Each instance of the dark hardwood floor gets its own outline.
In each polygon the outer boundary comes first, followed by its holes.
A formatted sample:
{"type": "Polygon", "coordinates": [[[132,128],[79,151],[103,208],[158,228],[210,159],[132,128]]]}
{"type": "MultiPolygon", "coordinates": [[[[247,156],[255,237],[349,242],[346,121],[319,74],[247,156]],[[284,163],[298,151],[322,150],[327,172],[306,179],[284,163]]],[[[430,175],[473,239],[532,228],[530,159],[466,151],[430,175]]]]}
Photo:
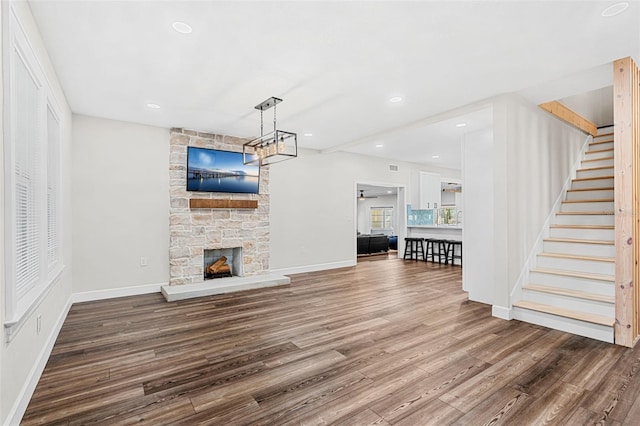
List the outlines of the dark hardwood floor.
{"type": "Polygon", "coordinates": [[[288,286],[167,303],[159,293],[73,305],[23,419],[23,424],[171,424],[260,425],[301,424],[392,425],[573,424],[640,424],[640,349],[632,350],[524,323],[493,318],[487,305],[470,302],[461,290],[461,267],[372,257],[351,268],[296,275],[288,286]]]}

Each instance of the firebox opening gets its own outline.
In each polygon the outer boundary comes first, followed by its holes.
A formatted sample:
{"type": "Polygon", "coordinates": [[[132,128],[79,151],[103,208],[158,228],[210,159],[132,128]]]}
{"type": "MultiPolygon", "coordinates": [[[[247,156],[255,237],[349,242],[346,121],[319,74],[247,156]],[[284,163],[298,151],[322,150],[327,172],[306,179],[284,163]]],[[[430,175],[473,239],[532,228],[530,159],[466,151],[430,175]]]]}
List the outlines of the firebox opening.
{"type": "Polygon", "coordinates": [[[229,248],[205,250],[204,253],[204,271],[203,275],[205,280],[217,278],[236,276],[243,276],[243,266],[242,247],[237,247],[235,248],[229,248]]]}

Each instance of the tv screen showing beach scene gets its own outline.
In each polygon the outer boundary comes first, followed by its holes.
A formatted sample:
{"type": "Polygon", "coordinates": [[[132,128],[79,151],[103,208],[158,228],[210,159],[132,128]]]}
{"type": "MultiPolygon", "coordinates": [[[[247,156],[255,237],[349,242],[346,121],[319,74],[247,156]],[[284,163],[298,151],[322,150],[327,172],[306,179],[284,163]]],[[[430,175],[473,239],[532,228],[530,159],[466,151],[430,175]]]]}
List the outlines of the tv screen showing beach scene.
{"type": "Polygon", "coordinates": [[[193,147],[188,147],[187,164],[187,191],[237,193],[259,193],[259,165],[243,165],[243,153],[193,147]]]}

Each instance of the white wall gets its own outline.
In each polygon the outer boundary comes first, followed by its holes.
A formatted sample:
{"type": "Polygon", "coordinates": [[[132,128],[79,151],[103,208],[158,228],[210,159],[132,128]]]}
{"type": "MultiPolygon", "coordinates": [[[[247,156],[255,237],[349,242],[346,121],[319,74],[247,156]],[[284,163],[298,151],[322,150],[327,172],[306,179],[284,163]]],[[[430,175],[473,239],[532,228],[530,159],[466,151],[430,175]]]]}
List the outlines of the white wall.
{"type": "Polygon", "coordinates": [[[169,274],[169,130],[161,128],[78,115],[74,115],[73,144],[73,204],[74,222],[73,231],[74,253],[74,293],[80,293],[146,285],[167,283],[169,274]],[[148,266],[142,267],[140,263],[141,257],[147,257],[148,266]]]}
{"type": "Polygon", "coordinates": [[[469,300],[490,304],[493,302],[493,286],[489,284],[494,282],[493,264],[494,258],[492,240],[493,228],[493,169],[492,165],[493,147],[493,132],[489,129],[484,131],[479,131],[466,134],[462,144],[462,170],[463,188],[465,195],[461,208],[464,214],[462,235],[463,241],[463,289],[469,292],[469,300]]]}
{"type": "MultiPolygon", "coordinates": [[[[14,7],[18,17],[47,78],[59,106],[63,125],[63,133],[61,141],[62,183],[62,236],[64,269],[60,278],[52,287],[48,294],[29,316],[22,327],[8,344],[3,335],[0,352],[0,424],[17,424],[24,411],[57,336],[58,328],[65,316],[70,303],[72,288],[72,242],[71,233],[72,221],[70,173],[71,167],[71,134],[72,116],[32,16],[27,2],[15,2],[14,7]],[[36,332],[36,316],[42,317],[42,331],[36,332]]],[[[2,2],[2,30],[6,30],[5,24],[10,12],[8,2],[2,2]]],[[[4,319],[4,283],[5,277],[3,272],[0,276],[2,292],[0,292],[0,311],[4,319]]],[[[0,270],[4,271],[4,252],[2,252],[0,270]]],[[[0,217],[3,230],[4,237],[4,217],[0,217]]],[[[4,164],[4,155],[0,164],[4,164]]],[[[5,92],[10,89],[3,87],[5,92]]]]}
{"type": "Polygon", "coordinates": [[[398,214],[403,214],[403,210],[397,208],[397,195],[383,195],[376,198],[366,198],[363,200],[358,200],[357,207],[357,230],[362,234],[367,234],[371,233],[371,226],[370,209],[373,207],[393,207],[392,227],[395,232],[397,229],[397,222],[398,214]]]}
{"type": "Polygon", "coordinates": [[[409,163],[401,163],[399,172],[388,171],[389,160],[341,152],[322,154],[315,151],[300,149],[298,158],[273,165],[270,170],[271,218],[271,270],[291,270],[295,268],[310,270],[350,265],[355,264],[356,258],[355,241],[356,219],[354,187],[356,181],[395,183],[406,186],[411,194],[411,172],[418,170],[436,172],[444,176],[459,177],[460,171],[432,168],[409,163]]]}
{"type": "MultiPolygon", "coordinates": [[[[516,95],[506,95],[495,100],[494,109],[493,177],[494,181],[493,192],[494,295],[493,304],[505,308],[510,305],[509,295],[521,272],[543,226],[570,175],[574,164],[586,139],[586,135],[516,95]]],[[[470,211],[465,209],[465,229],[469,224],[467,219],[470,211]]],[[[464,186],[465,199],[469,194],[464,186]]]]}

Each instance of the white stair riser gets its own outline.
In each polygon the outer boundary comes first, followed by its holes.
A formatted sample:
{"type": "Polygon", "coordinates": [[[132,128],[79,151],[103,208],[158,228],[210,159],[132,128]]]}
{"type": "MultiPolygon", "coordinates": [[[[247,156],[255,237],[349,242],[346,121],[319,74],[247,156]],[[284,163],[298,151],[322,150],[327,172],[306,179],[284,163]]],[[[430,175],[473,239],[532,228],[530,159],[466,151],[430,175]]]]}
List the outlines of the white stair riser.
{"type": "Polygon", "coordinates": [[[603,142],[597,140],[593,142],[600,142],[602,143],[590,143],[587,151],[591,151],[598,150],[614,148],[613,141],[605,142],[604,141],[604,140],[608,140],[603,138],[603,142]]]}
{"type": "Polygon", "coordinates": [[[601,168],[585,169],[577,170],[576,177],[577,178],[602,177],[607,176],[612,176],[614,173],[613,168],[607,168],[601,168]]]}
{"type": "Polygon", "coordinates": [[[606,275],[615,275],[615,262],[596,261],[568,258],[560,258],[541,255],[538,255],[536,262],[537,267],[541,268],[565,270],[586,273],[592,273],[606,275]]]}
{"type": "Polygon", "coordinates": [[[602,159],[595,160],[589,161],[582,161],[581,164],[581,168],[585,168],[602,167],[608,166],[613,167],[614,165],[614,159],[610,158],[604,158],[602,159]]]}
{"type": "Polygon", "coordinates": [[[609,157],[613,156],[613,150],[604,149],[600,150],[586,151],[583,160],[589,160],[602,158],[609,157]]]}
{"type": "Polygon", "coordinates": [[[567,215],[561,214],[557,214],[554,220],[554,224],[564,224],[587,225],[614,225],[615,217],[613,214],[591,215],[571,214],[567,215]]]}
{"type": "Polygon", "coordinates": [[[615,257],[615,246],[612,244],[592,244],[584,243],[562,242],[544,241],[543,246],[543,251],[551,253],[557,253],[588,256],[603,257],[615,257]]]}
{"type": "Polygon", "coordinates": [[[615,314],[614,304],[582,299],[578,298],[535,291],[528,290],[523,287],[523,300],[534,302],[574,311],[587,313],[614,318],[615,314]]]}
{"type": "Polygon", "coordinates": [[[557,228],[551,227],[549,236],[553,238],[587,239],[592,240],[614,240],[615,236],[615,231],[612,229],[591,229],[569,228],[557,228]]]}
{"type": "Polygon", "coordinates": [[[596,190],[574,191],[568,191],[566,195],[566,199],[570,201],[582,200],[601,199],[614,199],[614,189],[594,189],[596,190]]]}
{"type": "Polygon", "coordinates": [[[588,189],[605,188],[609,188],[614,186],[614,178],[604,178],[600,179],[580,180],[574,180],[571,185],[571,189],[588,189]]]}
{"type": "Polygon", "coordinates": [[[571,290],[581,291],[589,293],[593,293],[599,295],[614,296],[614,285],[612,282],[597,280],[589,280],[581,278],[530,271],[529,280],[530,283],[571,290]]]}
{"type": "Polygon", "coordinates": [[[606,342],[613,343],[614,332],[613,327],[609,327],[571,319],[517,307],[513,307],[512,316],[514,319],[555,329],[606,342]]]}
{"type": "Polygon", "coordinates": [[[591,151],[585,151],[583,160],[594,160],[597,158],[613,157],[613,151],[612,149],[608,149],[602,148],[604,149],[595,149],[591,151]]]}
{"type": "Polygon", "coordinates": [[[597,212],[614,211],[614,201],[606,201],[604,202],[579,202],[575,203],[573,202],[569,203],[563,202],[561,205],[561,211],[566,212],[597,212]]]}

